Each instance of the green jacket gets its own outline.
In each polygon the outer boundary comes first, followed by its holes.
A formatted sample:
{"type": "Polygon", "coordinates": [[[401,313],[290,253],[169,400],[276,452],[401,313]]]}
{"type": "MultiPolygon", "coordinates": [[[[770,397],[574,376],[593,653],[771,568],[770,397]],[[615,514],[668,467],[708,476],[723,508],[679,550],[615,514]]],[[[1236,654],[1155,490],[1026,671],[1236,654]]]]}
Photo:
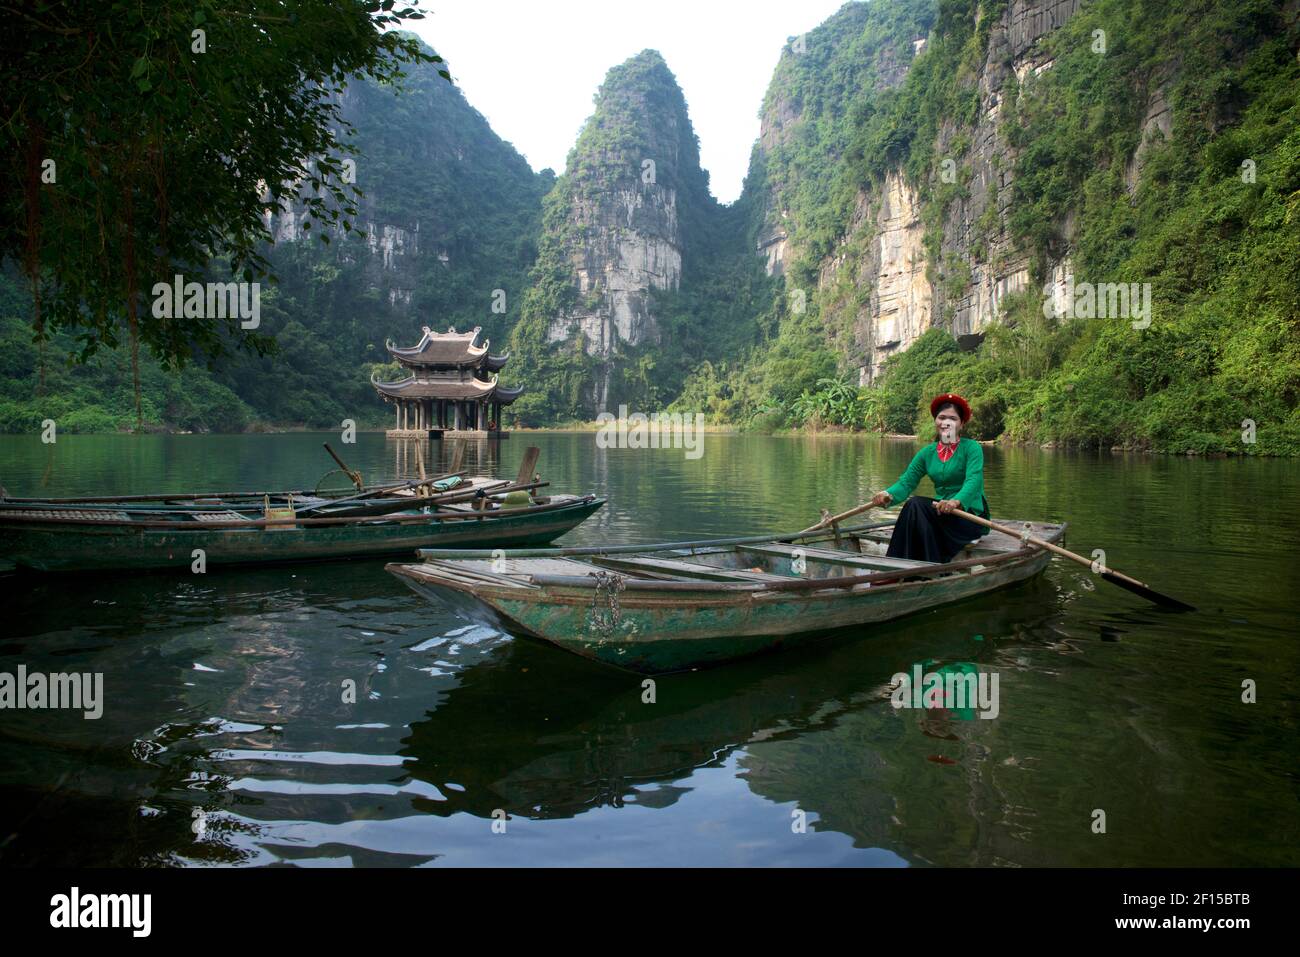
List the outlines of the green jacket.
{"type": "Polygon", "coordinates": [[[894,504],[900,504],[912,495],[921,479],[927,476],[933,481],[937,499],[958,499],[966,511],[986,517],[989,513],[983,487],[983,453],[981,445],[972,439],[961,438],[951,458],[946,462],[940,461],[937,454],[938,446],[935,442],[929,443],[918,451],[898,481],[886,489],[894,504]]]}

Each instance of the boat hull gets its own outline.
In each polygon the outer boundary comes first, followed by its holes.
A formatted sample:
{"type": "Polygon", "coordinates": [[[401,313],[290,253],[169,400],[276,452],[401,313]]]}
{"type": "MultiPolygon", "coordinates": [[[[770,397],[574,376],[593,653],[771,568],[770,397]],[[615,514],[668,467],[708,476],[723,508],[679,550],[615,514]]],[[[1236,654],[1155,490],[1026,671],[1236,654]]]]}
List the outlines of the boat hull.
{"type": "Polygon", "coordinates": [[[206,567],[330,560],[372,556],[411,555],[417,548],[440,547],[494,548],[546,545],[578,525],[605,504],[603,499],[589,498],[540,511],[416,523],[369,521],[332,525],[237,529],[220,528],[150,529],[118,525],[0,522],[0,555],[21,569],[48,572],[150,570],[192,571],[196,550],[202,550],[206,567]]]}
{"type": "Polygon", "coordinates": [[[634,672],[656,674],[687,670],[802,644],[980,595],[1022,582],[1041,573],[1050,561],[1050,553],[1037,551],[1020,558],[963,575],[929,580],[796,593],[776,591],[720,596],[715,590],[679,591],[658,594],[625,592],[619,596],[617,617],[604,594],[589,588],[549,587],[539,590],[463,586],[420,576],[418,566],[388,566],[417,593],[451,606],[458,613],[512,634],[540,639],[572,653],[634,672]],[[593,603],[597,615],[613,626],[593,625],[593,603]]]}

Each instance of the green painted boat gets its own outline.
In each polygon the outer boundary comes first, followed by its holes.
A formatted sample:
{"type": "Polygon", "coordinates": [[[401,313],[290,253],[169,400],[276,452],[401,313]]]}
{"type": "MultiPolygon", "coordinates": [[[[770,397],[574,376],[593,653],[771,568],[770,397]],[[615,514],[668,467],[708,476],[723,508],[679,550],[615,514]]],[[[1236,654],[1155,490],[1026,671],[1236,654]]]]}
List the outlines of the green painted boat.
{"type": "Polygon", "coordinates": [[[559,495],[522,507],[503,507],[492,502],[490,495],[477,502],[440,500],[436,507],[414,507],[410,500],[381,515],[322,513],[323,517],[264,518],[238,507],[173,510],[104,507],[103,503],[62,504],[57,507],[16,507],[0,500],[0,561],[12,562],[19,570],[62,571],[192,570],[201,550],[204,567],[339,559],[366,556],[405,555],[429,545],[476,548],[523,547],[547,544],[581,523],[605,503],[591,494],[583,496],[559,495]]]}
{"type": "MultiPolygon", "coordinates": [[[[893,523],[877,523],[839,530],[646,545],[520,550],[501,553],[421,550],[422,562],[386,566],[419,594],[452,607],[464,616],[510,634],[537,638],[582,656],[639,673],[655,674],[686,670],[812,641],[961,600],[1024,581],[1042,572],[1052,557],[1047,551],[1002,533],[992,533],[973,543],[952,562],[938,564],[889,558],[884,555],[893,523]]],[[[1065,524],[1012,522],[1043,541],[1059,544],[1064,540],[1065,524]]]]}

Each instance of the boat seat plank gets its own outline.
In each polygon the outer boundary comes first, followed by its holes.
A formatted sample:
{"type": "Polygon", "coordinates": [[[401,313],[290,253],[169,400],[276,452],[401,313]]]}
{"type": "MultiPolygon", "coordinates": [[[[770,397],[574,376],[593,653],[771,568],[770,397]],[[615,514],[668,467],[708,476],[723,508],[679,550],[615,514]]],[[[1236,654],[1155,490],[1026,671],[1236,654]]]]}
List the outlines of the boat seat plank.
{"type": "Polygon", "coordinates": [[[584,563],[570,559],[529,558],[525,559],[513,559],[505,557],[503,571],[495,571],[493,567],[495,561],[486,559],[455,559],[456,566],[481,575],[525,576],[532,574],[580,575],[587,574],[592,570],[590,566],[584,563]]]}
{"type": "MultiPolygon", "coordinates": [[[[529,582],[513,575],[467,568],[464,564],[432,560],[427,560],[422,566],[416,566],[444,578],[452,579],[471,585],[492,585],[518,587],[535,587],[529,582]]],[[[490,570],[490,562],[483,562],[487,566],[490,570]]]]}
{"type": "Polygon", "coordinates": [[[0,518],[74,519],[82,521],[125,522],[131,520],[132,515],[124,510],[63,508],[50,509],[25,508],[0,510],[0,518]]]}
{"type": "MultiPolygon", "coordinates": [[[[873,568],[885,570],[906,569],[930,566],[929,562],[843,552],[799,545],[799,550],[806,560],[857,568],[873,568]]],[[[736,546],[738,550],[772,557],[793,558],[797,546],[781,544],[736,546]]]]}
{"type": "Polygon", "coordinates": [[[726,582],[789,581],[789,576],[735,569],[724,569],[704,564],[671,559],[658,559],[627,557],[594,557],[591,561],[606,567],[651,573],[660,573],[676,578],[684,577],[726,582]]]}
{"type": "MultiPolygon", "coordinates": [[[[225,522],[246,520],[250,516],[231,510],[224,511],[200,512],[191,513],[193,518],[199,522],[225,522]]],[[[258,515],[259,518],[263,516],[258,515]]]]}

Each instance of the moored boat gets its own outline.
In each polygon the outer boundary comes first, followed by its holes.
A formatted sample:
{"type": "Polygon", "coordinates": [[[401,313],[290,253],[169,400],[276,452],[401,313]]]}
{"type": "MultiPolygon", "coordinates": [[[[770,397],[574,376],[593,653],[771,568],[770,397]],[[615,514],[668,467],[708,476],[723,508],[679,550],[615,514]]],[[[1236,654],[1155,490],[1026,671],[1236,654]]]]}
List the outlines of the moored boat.
{"type": "MultiPolygon", "coordinates": [[[[814,640],[847,628],[879,622],[979,595],[1032,578],[1047,566],[1051,553],[1022,539],[994,532],[974,543],[953,561],[940,564],[889,558],[884,553],[892,523],[876,523],[838,530],[646,545],[520,550],[499,554],[421,550],[422,563],[389,564],[386,568],[424,596],[451,606],[465,616],[509,633],[542,639],[568,651],[632,671],[651,674],[684,670],[814,640]]],[[[1063,541],[1066,525],[1018,521],[1024,532],[1053,545],[1063,541]]]]}
{"type": "Polygon", "coordinates": [[[530,446],[515,481],[470,476],[458,469],[459,453],[454,457],[454,473],[383,485],[363,486],[359,473],[343,468],[356,484],[355,491],[328,493],[298,491],[131,494],[111,497],[15,498],[0,490],[0,559],[22,569],[51,571],[133,570],[156,569],[192,570],[197,566],[304,561],[401,554],[432,545],[482,548],[542,546],[575,527],[604,504],[593,495],[537,495],[548,484],[533,473],[539,450],[530,446]]]}
{"type": "Polygon", "coordinates": [[[169,569],[189,572],[202,551],[203,566],[320,560],[402,554],[430,545],[488,548],[547,544],[578,525],[602,506],[604,500],[589,495],[552,495],[547,502],[515,506],[503,503],[479,509],[473,502],[414,508],[379,515],[261,518],[234,510],[171,512],[109,509],[13,510],[0,505],[0,556],[23,570],[62,571],[169,569]]]}

